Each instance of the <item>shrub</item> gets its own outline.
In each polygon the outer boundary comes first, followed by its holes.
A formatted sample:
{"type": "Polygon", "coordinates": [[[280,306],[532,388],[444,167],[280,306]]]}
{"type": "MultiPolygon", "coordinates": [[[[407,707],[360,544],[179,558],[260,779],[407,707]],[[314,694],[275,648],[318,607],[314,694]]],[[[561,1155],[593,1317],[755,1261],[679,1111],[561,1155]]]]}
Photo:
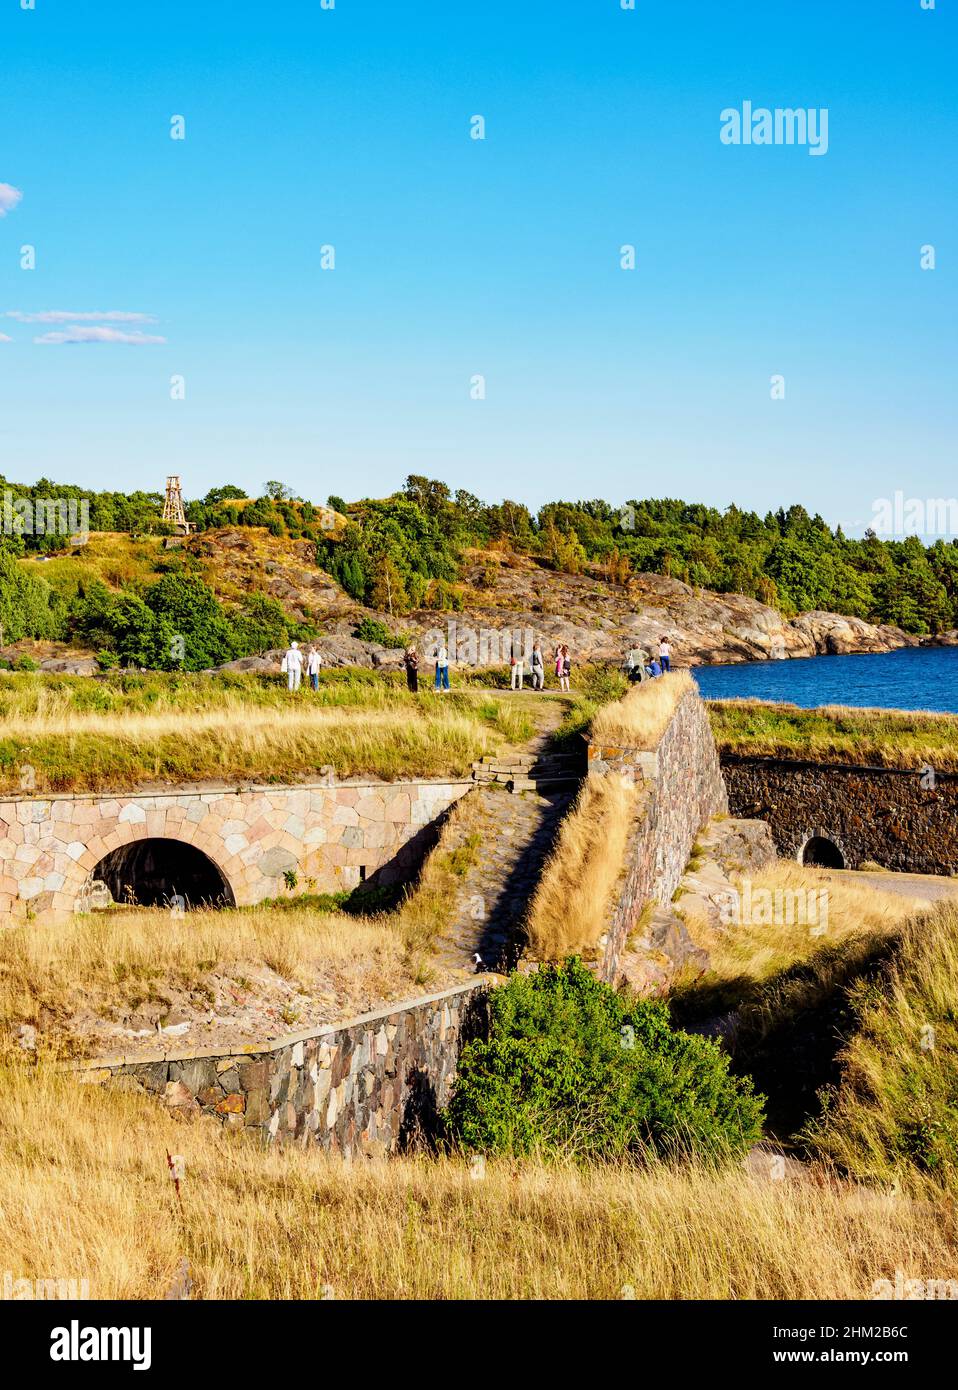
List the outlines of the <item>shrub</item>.
{"type": "Polygon", "coordinates": [[[358,624],[355,630],[355,635],[362,640],[377,644],[387,648],[395,648],[403,645],[403,635],[392,634],[384,623],[380,620],[364,617],[358,624]]]}
{"type": "Polygon", "coordinates": [[[764,1102],[753,1093],[751,1081],[729,1075],[729,1058],[711,1041],[672,1029],[664,1002],[631,1001],[595,979],[575,956],[562,965],[546,967],[531,975],[517,975],[490,996],[490,1038],[468,1042],[460,1058],[454,1095],[446,1114],[448,1136],[465,1148],[492,1154],[558,1156],[587,1160],[645,1154],[723,1156],[742,1152],[760,1138],[764,1102]]]}

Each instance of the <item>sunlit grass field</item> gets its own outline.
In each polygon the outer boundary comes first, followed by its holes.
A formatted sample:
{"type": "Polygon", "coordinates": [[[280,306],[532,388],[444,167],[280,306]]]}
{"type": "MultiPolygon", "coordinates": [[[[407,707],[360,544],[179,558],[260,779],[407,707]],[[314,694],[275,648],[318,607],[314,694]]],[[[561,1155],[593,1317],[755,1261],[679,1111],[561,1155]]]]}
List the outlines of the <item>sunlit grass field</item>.
{"type": "Polygon", "coordinates": [[[25,1278],[86,1277],[91,1298],[162,1299],[187,1267],[194,1298],[355,1299],[637,1298],[802,1299],[868,1298],[880,1277],[958,1278],[958,1255],[945,1212],[932,1201],[916,1202],[828,1182],[770,1182],[748,1177],[742,1169],[610,1166],[587,1168],[489,1161],[482,1176],[457,1156],[346,1163],[308,1147],[263,1148],[247,1136],[223,1130],[214,1119],[179,1124],[146,1096],[78,1084],[60,1073],[13,1064],[0,1068],[0,1264],[25,1278]],[[182,1208],[168,1176],[167,1152],[183,1157],[182,1208]]]}
{"type": "Polygon", "coordinates": [[[958,768],[958,716],[881,709],[828,706],[809,710],[788,704],[749,700],[715,700],[707,702],[714,735],[721,750],[755,756],[775,756],[803,760],[835,761],[852,764],[915,768],[929,764],[940,770],[958,768]]]}
{"type": "Polygon", "coordinates": [[[463,775],[473,760],[526,743],[536,730],[536,707],[472,687],[440,696],[427,689],[411,695],[396,673],[340,671],[324,674],[319,692],[303,689],[291,695],[277,678],[242,675],[116,675],[103,679],[16,674],[0,678],[0,793],[22,788],[24,767],[30,767],[32,792],[97,790],[202,780],[295,781],[330,765],[339,777],[367,774],[385,778],[463,775]]]}

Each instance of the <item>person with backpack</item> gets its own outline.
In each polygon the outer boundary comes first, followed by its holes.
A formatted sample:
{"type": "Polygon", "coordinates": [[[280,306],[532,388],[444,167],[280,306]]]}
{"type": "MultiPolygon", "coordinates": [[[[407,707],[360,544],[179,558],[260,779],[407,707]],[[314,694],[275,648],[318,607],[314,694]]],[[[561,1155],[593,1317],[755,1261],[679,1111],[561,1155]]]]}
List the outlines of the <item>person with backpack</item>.
{"type": "Polygon", "coordinates": [[[544,662],[540,642],[534,641],[530,659],[530,670],[533,689],[541,691],[544,687],[544,662]]]}
{"type": "Polygon", "coordinates": [[[570,690],[571,662],[571,658],[568,646],[563,644],[560,654],[561,665],[560,684],[560,689],[566,691],[570,690]]]}

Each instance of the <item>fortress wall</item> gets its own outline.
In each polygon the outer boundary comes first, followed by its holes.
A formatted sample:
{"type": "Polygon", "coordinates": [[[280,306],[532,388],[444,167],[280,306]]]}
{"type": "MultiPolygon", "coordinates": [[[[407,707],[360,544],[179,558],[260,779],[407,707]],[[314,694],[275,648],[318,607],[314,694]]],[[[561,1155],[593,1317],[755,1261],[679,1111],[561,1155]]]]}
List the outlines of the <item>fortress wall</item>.
{"type": "Polygon", "coordinates": [[[727,812],[728,803],[718,756],[704,703],[694,690],[682,698],[655,752],[646,752],[626,748],[589,745],[589,775],[628,774],[641,784],[644,795],[628,846],[623,873],[609,917],[600,972],[601,978],[614,983],[623,949],[648,904],[668,904],[685,870],[696,835],[712,815],[727,812]]]}
{"type": "Polygon", "coordinates": [[[345,1157],[380,1156],[414,1145],[435,1133],[437,1112],[447,1104],[461,1048],[469,1038],[484,1033],[487,1023],[485,996],[492,978],[485,976],[445,992],[395,1004],[386,1009],[322,1029],[228,1051],[170,1052],[130,1058],[101,1059],[73,1067],[80,1082],[108,1084],[119,1077],[159,1096],[171,1110],[184,1117],[207,1112],[229,1128],[247,1130],[263,1139],[310,1141],[345,1157]]]}
{"type": "Polygon", "coordinates": [[[433,841],[435,820],[474,785],[471,781],[406,781],[194,789],[146,794],[64,795],[10,798],[0,801],[0,918],[54,920],[71,915],[84,884],[106,854],[138,839],[161,838],[187,843],[202,851],[218,868],[239,907],[283,893],[285,871],[295,871],[301,891],[310,878],[315,892],[350,890],[364,878],[385,884],[410,876],[433,841]]]}
{"type": "Polygon", "coordinates": [[[769,825],[780,857],[799,859],[807,841],[815,835],[832,841],[850,869],[870,860],[889,870],[947,875],[958,873],[958,775],[923,769],[903,770],[723,755],[722,764],[732,815],[764,819],[769,825]]]}

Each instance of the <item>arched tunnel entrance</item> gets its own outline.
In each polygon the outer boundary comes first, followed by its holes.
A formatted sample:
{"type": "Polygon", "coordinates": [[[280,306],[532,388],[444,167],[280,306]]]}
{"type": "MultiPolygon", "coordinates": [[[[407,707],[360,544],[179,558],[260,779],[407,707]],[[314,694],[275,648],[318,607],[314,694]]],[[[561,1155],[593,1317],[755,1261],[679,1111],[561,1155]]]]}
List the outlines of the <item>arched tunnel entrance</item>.
{"type": "Polygon", "coordinates": [[[800,858],[802,864],[835,869],[843,869],[845,865],[844,856],[834,841],[824,836],[816,835],[809,838],[803,847],[800,858]]]}
{"type": "Polygon", "coordinates": [[[143,906],[167,906],[177,897],[184,899],[187,907],[228,907],[236,906],[232,891],[218,868],[206,854],[188,843],[168,838],[144,838],[113,850],[104,857],[92,872],[91,879],[105,882],[115,902],[143,906]]]}

